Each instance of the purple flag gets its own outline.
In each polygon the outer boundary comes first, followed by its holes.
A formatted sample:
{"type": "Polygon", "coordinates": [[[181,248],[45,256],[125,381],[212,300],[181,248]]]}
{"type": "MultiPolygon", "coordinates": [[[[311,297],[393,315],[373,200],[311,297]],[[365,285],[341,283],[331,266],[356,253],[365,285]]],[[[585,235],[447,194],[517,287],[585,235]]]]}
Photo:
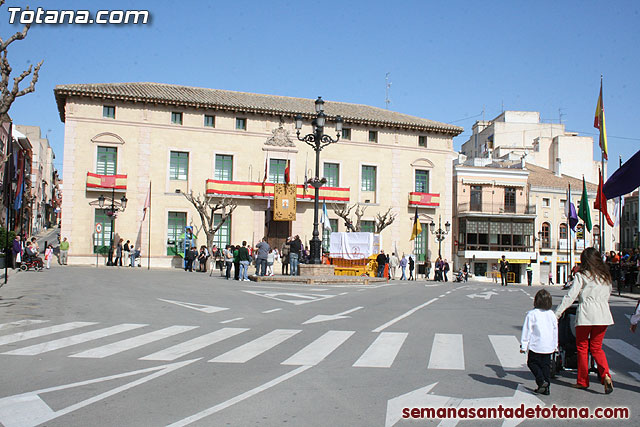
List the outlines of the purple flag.
{"type": "Polygon", "coordinates": [[[573,203],[570,203],[570,205],[569,210],[570,210],[568,218],[569,223],[571,230],[575,232],[575,228],[579,221],[575,207],[573,203]]]}
{"type": "Polygon", "coordinates": [[[611,176],[603,186],[603,190],[604,194],[607,199],[612,199],[616,197],[630,193],[640,185],[640,151],[638,151],[611,176]]]}

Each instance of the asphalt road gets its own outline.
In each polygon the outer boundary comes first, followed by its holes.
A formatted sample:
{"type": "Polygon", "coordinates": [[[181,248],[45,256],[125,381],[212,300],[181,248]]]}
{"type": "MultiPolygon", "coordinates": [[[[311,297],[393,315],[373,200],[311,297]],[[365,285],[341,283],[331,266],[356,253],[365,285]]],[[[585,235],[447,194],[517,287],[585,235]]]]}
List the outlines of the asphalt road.
{"type": "MultiPolygon", "coordinates": [[[[518,351],[521,324],[538,287],[511,286],[506,288],[491,283],[441,284],[423,281],[370,285],[300,285],[227,281],[207,274],[122,268],[53,267],[51,271],[15,274],[0,292],[0,384],[0,423],[9,426],[161,426],[167,425],[224,426],[351,426],[438,425],[440,421],[401,419],[403,407],[488,407],[525,405],[596,407],[630,407],[632,419],[607,424],[640,425],[636,410],[640,385],[640,336],[629,332],[627,322],[636,301],[614,297],[610,298],[616,324],[607,331],[607,353],[616,389],[608,396],[593,375],[590,391],[572,390],[576,374],[565,371],[552,384],[549,397],[532,394],[535,384],[518,351]]],[[[565,292],[553,287],[554,306],[565,292]]],[[[584,421],[552,421],[564,425],[582,425],[584,421]]],[[[473,425],[500,425],[501,421],[491,420],[473,425]]],[[[504,425],[518,425],[521,420],[506,420],[504,425]]],[[[527,420],[520,425],[537,425],[542,422],[527,420]]],[[[455,419],[439,425],[456,425],[455,419]]]]}

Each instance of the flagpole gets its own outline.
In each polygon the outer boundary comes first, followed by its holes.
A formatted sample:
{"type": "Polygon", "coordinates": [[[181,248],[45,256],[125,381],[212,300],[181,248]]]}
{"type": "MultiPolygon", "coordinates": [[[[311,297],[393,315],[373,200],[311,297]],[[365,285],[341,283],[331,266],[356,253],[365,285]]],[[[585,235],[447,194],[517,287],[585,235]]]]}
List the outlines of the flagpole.
{"type": "MultiPolygon", "coordinates": [[[[622,209],[623,211],[622,198],[624,196],[619,196],[619,204],[620,206],[618,215],[619,215],[618,221],[619,233],[619,246],[620,244],[619,250],[621,253],[622,249],[622,209]]],[[[623,166],[622,165],[622,162],[621,155],[619,157],[619,167],[623,166]]]]}
{"type": "MultiPolygon", "coordinates": [[[[148,270],[150,270],[150,259],[151,245],[150,247],[151,241],[151,182],[150,180],[149,193],[149,207],[148,228],[148,270]]],[[[134,264],[135,262],[135,256],[134,258],[134,264]]]]}
{"type": "Polygon", "coordinates": [[[572,268],[572,259],[571,261],[572,255],[572,250],[570,241],[571,231],[570,223],[571,207],[571,197],[570,182],[568,185],[568,196],[569,212],[569,216],[567,216],[567,254],[568,268],[570,272],[572,268]]]}
{"type": "MultiPolygon", "coordinates": [[[[599,212],[599,225],[600,255],[604,254],[605,249],[604,240],[604,236],[605,236],[603,224],[602,225],[603,213],[601,209],[599,212]]],[[[604,186],[604,147],[602,143],[602,134],[604,126],[604,123],[599,123],[600,129],[599,143],[601,150],[601,169],[602,183],[604,186]]],[[[601,87],[600,96],[601,94],[599,117],[602,117],[602,121],[604,122],[603,107],[603,76],[601,73],[601,87]]],[[[600,202],[606,203],[606,199],[600,202]]]]}

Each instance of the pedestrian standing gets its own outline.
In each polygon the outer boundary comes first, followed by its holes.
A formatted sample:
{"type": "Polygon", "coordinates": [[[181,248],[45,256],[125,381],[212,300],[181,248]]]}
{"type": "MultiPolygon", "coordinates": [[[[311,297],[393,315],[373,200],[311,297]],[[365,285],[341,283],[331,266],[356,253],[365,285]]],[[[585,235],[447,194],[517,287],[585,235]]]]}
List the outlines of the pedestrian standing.
{"type": "Polygon", "coordinates": [[[130,259],[130,253],[131,249],[130,240],[128,240],[124,243],[123,248],[123,256],[125,264],[128,259],[130,259]]]}
{"type": "Polygon", "coordinates": [[[528,286],[532,286],[532,280],[533,272],[532,268],[531,263],[529,263],[526,268],[528,286]]]}
{"type": "Polygon", "coordinates": [[[450,268],[450,267],[446,259],[443,262],[443,267],[444,281],[447,282],[448,282],[447,273],[449,272],[450,268]]]}
{"type": "Polygon", "coordinates": [[[414,269],[415,265],[415,262],[412,255],[409,255],[409,262],[408,260],[409,266],[409,279],[407,280],[415,280],[413,274],[414,269]]]}
{"type": "Polygon", "coordinates": [[[284,243],[281,249],[282,267],[281,269],[282,275],[289,275],[290,251],[290,246],[287,244],[288,240],[287,238],[287,242],[284,243]]]}
{"type": "Polygon", "coordinates": [[[50,243],[45,250],[45,254],[46,268],[49,269],[50,269],[51,258],[53,257],[53,247],[50,243]]]}
{"type": "Polygon", "coordinates": [[[630,331],[634,333],[636,332],[638,322],[640,321],[640,301],[637,302],[634,313],[630,318],[630,331]]]}
{"type": "Polygon", "coordinates": [[[401,279],[399,280],[406,280],[406,271],[407,263],[408,263],[405,255],[403,254],[402,258],[399,263],[402,273],[401,279]]]}
{"type": "Polygon", "coordinates": [[[302,243],[298,235],[294,237],[288,239],[287,244],[288,246],[289,244],[290,274],[292,277],[298,275],[298,263],[301,251],[302,251],[302,243]]]}
{"type": "Polygon", "coordinates": [[[226,280],[229,280],[234,258],[233,253],[231,249],[231,245],[226,245],[225,250],[224,248],[223,254],[225,262],[225,276],[226,280]]]}
{"type": "Polygon", "coordinates": [[[609,305],[609,298],[612,291],[612,280],[609,270],[602,260],[598,251],[591,247],[584,250],[580,257],[580,270],[576,274],[570,289],[555,312],[557,320],[561,317],[562,313],[578,298],[578,304],[575,321],[576,344],[578,355],[578,366],[577,383],[572,387],[582,389],[587,389],[589,385],[589,378],[588,373],[589,367],[588,356],[589,352],[597,364],[598,372],[606,394],[613,392],[613,386],[606,356],[602,348],[602,343],[608,326],[614,324],[609,305]]]}
{"type": "Polygon", "coordinates": [[[558,345],[558,332],[557,321],[553,312],[550,310],[552,306],[552,297],[546,290],[542,289],[536,293],[534,300],[534,309],[529,311],[526,316],[522,330],[520,352],[524,353],[528,351],[527,365],[534,375],[536,383],[538,387],[534,392],[545,395],[549,395],[551,367],[552,362],[551,357],[558,345]]]}
{"type": "Polygon", "coordinates": [[[273,270],[273,266],[276,258],[277,250],[271,248],[267,256],[267,262],[266,273],[269,277],[274,275],[273,270]]]}
{"type": "Polygon", "coordinates": [[[124,239],[120,238],[116,246],[116,257],[114,261],[113,265],[118,266],[122,266],[122,260],[123,244],[123,240],[124,239]]]}
{"type": "Polygon", "coordinates": [[[377,277],[382,278],[380,277],[384,277],[384,273],[385,267],[387,260],[383,250],[381,250],[381,252],[377,255],[376,259],[377,263],[377,277]]]}
{"type": "Polygon", "coordinates": [[[269,253],[271,249],[269,244],[267,242],[267,238],[263,237],[262,241],[257,245],[256,270],[256,275],[261,276],[265,276],[267,273],[267,265],[268,261],[267,260],[269,253]]]}
{"type": "Polygon", "coordinates": [[[67,237],[64,237],[62,242],[60,244],[60,257],[59,261],[61,265],[67,265],[67,261],[69,248],[69,243],[67,239],[67,237]]]}
{"type": "Polygon", "coordinates": [[[464,278],[464,282],[466,282],[468,281],[468,277],[470,268],[469,264],[466,261],[463,268],[464,278]]]}
{"type": "Polygon", "coordinates": [[[396,272],[397,268],[399,265],[399,260],[395,252],[393,252],[389,259],[389,263],[390,269],[391,279],[394,280],[396,279],[396,272]]]}
{"type": "Polygon", "coordinates": [[[240,280],[239,274],[240,268],[239,251],[240,247],[241,246],[237,245],[233,248],[234,262],[234,280],[238,281],[239,280],[240,280]]]}
{"type": "Polygon", "coordinates": [[[187,249],[185,255],[185,271],[193,272],[193,263],[197,256],[197,251],[195,246],[191,246],[193,247],[187,249]]]}
{"type": "Polygon", "coordinates": [[[425,262],[425,280],[428,280],[429,278],[432,266],[430,259],[427,258],[425,262]]]}
{"type": "Polygon", "coordinates": [[[549,283],[547,284],[552,285],[554,284],[553,280],[553,276],[552,272],[549,272],[548,278],[549,282],[549,283]]]}
{"type": "Polygon", "coordinates": [[[493,279],[493,283],[495,283],[497,284],[498,273],[498,269],[497,265],[494,264],[492,267],[492,272],[491,274],[493,279]]]}
{"type": "Polygon", "coordinates": [[[21,240],[20,235],[16,235],[14,239],[12,247],[13,259],[13,268],[15,269],[19,267],[22,261],[23,251],[24,253],[21,240]]]}
{"type": "Polygon", "coordinates": [[[501,286],[507,286],[507,275],[508,271],[509,263],[505,258],[505,255],[502,255],[500,262],[500,265],[499,269],[501,277],[501,286]]]}
{"type": "Polygon", "coordinates": [[[246,246],[248,242],[244,241],[242,243],[242,247],[239,248],[238,252],[238,256],[240,267],[240,273],[239,280],[245,281],[249,281],[248,276],[248,272],[249,266],[251,259],[248,248],[246,246]]]}

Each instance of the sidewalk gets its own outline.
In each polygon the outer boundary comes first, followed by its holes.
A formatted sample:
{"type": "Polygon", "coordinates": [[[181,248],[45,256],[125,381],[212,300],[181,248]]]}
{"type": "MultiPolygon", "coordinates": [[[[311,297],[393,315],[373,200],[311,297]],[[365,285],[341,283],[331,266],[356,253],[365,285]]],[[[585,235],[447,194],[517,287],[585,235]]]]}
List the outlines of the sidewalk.
{"type": "MultiPolygon", "coordinates": [[[[47,229],[43,230],[39,233],[34,236],[28,238],[35,237],[40,248],[40,256],[44,259],[45,242],[52,245],[54,249],[54,257],[58,252],[59,245],[57,233],[61,230],[57,227],[47,229]]],[[[21,270],[17,269],[8,268],[7,270],[8,280],[10,280],[21,270]]],[[[0,286],[4,284],[5,278],[5,271],[3,268],[0,272],[0,286]]],[[[57,257],[52,260],[51,265],[57,264],[57,257]]]]}

